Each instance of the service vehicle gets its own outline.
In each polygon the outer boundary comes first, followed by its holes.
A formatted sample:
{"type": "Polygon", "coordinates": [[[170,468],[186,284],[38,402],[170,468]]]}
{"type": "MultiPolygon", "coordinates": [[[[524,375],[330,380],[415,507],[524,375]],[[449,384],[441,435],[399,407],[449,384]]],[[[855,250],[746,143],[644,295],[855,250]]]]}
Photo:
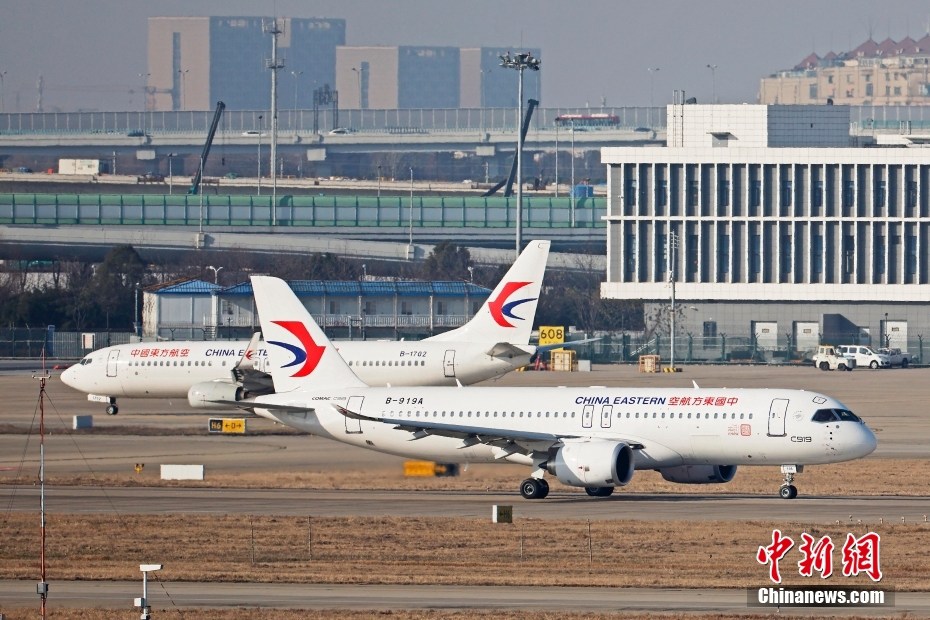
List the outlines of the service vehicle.
{"type": "Polygon", "coordinates": [[[837,351],[835,347],[831,345],[820,345],[813,359],[814,366],[822,370],[841,370],[851,371],[856,365],[856,361],[854,357],[848,357],[837,351]]]}
{"type": "Polygon", "coordinates": [[[911,362],[911,356],[908,352],[903,351],[899,348],[886,348],[888,347],[878,349],[878,353],[885,355],[889,358],[890,363],[892,367],[899,366],[905,369],[911,362]]]}
{"type": "Polygon", "coordinates": [[[867,367],[874,369],[891,367],[890,357],[875,351],[870,347],[863,345],[840,345],[835,348],[842,354],[848,357],[854,357],[856,361],[856,366],[867,367]]]}

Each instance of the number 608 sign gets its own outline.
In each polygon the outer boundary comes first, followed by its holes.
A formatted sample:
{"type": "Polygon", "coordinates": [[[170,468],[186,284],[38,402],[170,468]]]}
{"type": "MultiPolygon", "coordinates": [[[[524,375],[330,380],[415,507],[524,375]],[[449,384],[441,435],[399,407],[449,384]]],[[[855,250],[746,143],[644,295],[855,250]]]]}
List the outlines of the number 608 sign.
{"type": "Polygon", "coordinates": [[[539,345],[558,344],[564,342],[564,327],[560,326],[541,326],[539,329],[539,345]]]}

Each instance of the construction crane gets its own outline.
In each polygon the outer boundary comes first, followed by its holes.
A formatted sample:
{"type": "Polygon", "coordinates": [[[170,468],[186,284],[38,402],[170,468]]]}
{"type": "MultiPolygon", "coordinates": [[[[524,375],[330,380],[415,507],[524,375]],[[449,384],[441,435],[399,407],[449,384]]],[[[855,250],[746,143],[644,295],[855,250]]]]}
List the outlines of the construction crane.
{"type": "MultiPolygon", "coordinates": [[[[482,197],[488,197],[493,195],[503,187],[507,186],[504,191],[504,197],[510,197],[513,193],[513,185],[517,170],[517,154],[515,153],[510,172],[508,178],[498,183],[484,193],[482,197]]],[[[534,99],[529,99],[527,109],[521,127],[522,139],[525,140],[533,113],[539,102],[534,99]]]]}
{"type": "Polygon", "coordinates": [[[191,195],[197,195],[201,190],[201,186],[203,172],[219,122],[225,108],[225,103],[222,101],[218,101],[216,107],[213,119],[207,135],[196,174],[193,178],[191,186],[187,192],[191,195]]]}

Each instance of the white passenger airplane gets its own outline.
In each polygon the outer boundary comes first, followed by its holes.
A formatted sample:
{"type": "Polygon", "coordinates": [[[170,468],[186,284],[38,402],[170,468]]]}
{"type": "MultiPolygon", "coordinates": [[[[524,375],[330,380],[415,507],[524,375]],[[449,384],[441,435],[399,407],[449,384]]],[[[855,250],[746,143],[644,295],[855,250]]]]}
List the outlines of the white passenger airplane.
{"type": "MultiPolygon", "coordinates": [[[[462,327],[419,341],[344,341],[335,346],[353,369],[369,385],[454,385],[457,381],[468,384],[496,377],[528,363],[538,348],[529,344],[550,246],[547,240],[531,241],[474,317],[462,327]]],[[[263,370],[267,350],[256,334],[251,341],[179,341],[116,345],[94,351],[62,373],[61,379],[66,385],[88,394],[88,400],[105,403],[107,414],[118,414],[117,397],[146,398],[187,398],[192,407],[215,408],[215,401],[235,401],[272,391],[271,377],[263,370]]]]}
{"type": "Polygon", "coordinates": [[[874,451],[877,441],[870,429],[840,401],[821,394],[797,390],[765,389],[434,387],[369,387],[355,375],[283,280],[255,275],[253,289],[269,351],[269,366],[276,393],[257,397],[248,405],[259,415],[319,436],[395,455],[447,462],[516,462],[532,466],[532,475],[520,484],[520,493],[527,499],[544,498],[550,489],[543,475],[548,472],[567,485],[584,487],[590,496],[606,496],[630,481],[636,469],[657,469],[666,480],[681,483],[728,483],[739,465],[780,465],[785,479],[778,495],[787,500],[798,495],[792,479],[807,465],[840,462],[864,457],[874,451]]]}

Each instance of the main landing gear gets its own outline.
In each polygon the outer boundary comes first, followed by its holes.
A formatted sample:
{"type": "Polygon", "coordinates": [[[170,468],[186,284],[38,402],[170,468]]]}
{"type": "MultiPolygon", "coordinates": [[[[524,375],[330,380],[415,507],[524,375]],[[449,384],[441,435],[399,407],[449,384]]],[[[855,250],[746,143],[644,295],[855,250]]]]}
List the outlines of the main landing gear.
{"type": "Polygon", "coordinates": [[[614,487],[609,486],[607,487],[585,487],[585,490],[588,495],[592,497],[607,497],[611,495],[614,491],[614,487]]]}
{"type": "Polygon", "coordinates": [[[520,494],[526,499],[543,499],[549,494],[549,484],[544,478],[535,478],[531,477],[524,480],[520,486],[520,494]]]}
{"type": "Polygon", "coordinates": [[[783,483],[779,490],[779,496],[783,499],[792,499],[796,498],[798,494],[798,490],[793,484],[795,474],[803,473],[803,465],[782,465],[781,469],[784,479],[783,483]]]}

